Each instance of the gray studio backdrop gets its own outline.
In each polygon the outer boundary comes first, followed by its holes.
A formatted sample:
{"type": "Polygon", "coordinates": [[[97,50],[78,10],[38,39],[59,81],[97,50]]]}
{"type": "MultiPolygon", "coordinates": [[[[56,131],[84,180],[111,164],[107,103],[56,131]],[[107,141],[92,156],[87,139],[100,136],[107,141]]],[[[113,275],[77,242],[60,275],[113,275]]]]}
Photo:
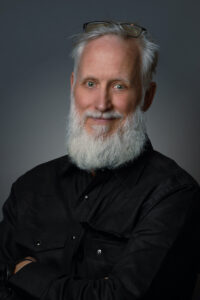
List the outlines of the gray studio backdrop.
{"type": "Polygon", "coordinates": [[[65,137],[66,119],[69,102],[69,77],[72,70],[72,61],[69,56],[72,43],[69,37],[82,29],[82,23],[93,20],[112,19],[136,21],[149,29],[155,40],[160,46],[160,60],[156,78],[158,85],[157,93],[153,104],[147,115],[148,132],[155,149],[174,159],[200,183],[200,172],[199,168],[200,154],[199,131],[200,127],[199,118],[200,107],[199,94],[199,78],[200,64],[199,60],[200,46],[199,34],[200,22],[199,14],[200,8],[200,0],[194,1],[175,0],[162,1],[146,0],[100,1],[86,0],[82,1],[8,0],[0,0],[0,129],[1,135],[0,160],[0,209],[7,197],[12,183],[23,173],[38,164],[65,154],[65,137]]]}

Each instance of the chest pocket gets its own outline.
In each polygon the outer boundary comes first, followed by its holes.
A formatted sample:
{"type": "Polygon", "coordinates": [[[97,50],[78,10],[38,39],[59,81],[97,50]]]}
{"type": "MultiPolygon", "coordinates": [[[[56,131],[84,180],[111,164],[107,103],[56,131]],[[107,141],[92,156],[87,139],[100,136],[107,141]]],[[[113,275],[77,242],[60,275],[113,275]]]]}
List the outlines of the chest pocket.
{"type": "Polygon", "coordinates": [[[89,278],[101,278],[108,275],[114,266],[119,260],[125,249],[129,239],[125,237],[113,234],[106,232],[102,232],[88,231],[85,236],[83,245],[82,254],[83,252],[82,262],[83,260],[85,265],[84,267],[86,271],[89,278]]]}
{"type": "Polygon", "coordinates": [[[50,264],[53,266],[61,268],[63,265],[67,265],[68,263],[66,259],[69,255],[66,255],[66,247],[65,246],[67,242],[67,236],[63,231],[53,232],[49,229],[44,231],[36,231],[31,229],[25,228],[27,229],[21,229],[17,230],[15,239],[16,243],[20,250],[20,255],[19,259],[27,256],[31,256],[41,263],[50,264]]]}
{"type": "Polygon", "coordinates": [[[95,238],[96,239],[88,239],[86,240],[85,249],[85,256],[98,262],[103,262],[112,265],[118,262],[118,260],[123,251],[125,247],[126,243],[124,240],[118,242],[114,241],[103,240],[95,238]]]}

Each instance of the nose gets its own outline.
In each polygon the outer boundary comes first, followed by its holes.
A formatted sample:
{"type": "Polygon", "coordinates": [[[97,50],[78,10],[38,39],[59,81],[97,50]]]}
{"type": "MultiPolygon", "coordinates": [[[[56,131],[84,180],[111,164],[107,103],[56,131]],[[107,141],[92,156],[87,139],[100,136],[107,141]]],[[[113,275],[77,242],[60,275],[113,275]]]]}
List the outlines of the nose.
{"type": "Polygon", "coordinates": [[[112,109],[112,103],[111,96],[109,92],[109,88],[105,87],[101,87],[95,101],[95,109],[100,111],[103,112],[107,111],[112,109]]]}

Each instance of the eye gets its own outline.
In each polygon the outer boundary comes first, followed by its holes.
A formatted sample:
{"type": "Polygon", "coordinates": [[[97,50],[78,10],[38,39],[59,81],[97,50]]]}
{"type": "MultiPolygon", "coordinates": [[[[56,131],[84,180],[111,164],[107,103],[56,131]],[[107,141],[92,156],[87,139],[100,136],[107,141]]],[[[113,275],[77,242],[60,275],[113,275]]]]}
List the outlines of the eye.
{"type": "Polygon", "coordinates": [[[92,81],[87,81],[86,83],[87,87],[91,88],[95,86],[95,83],[92,81]]]}
{"type": "Polygon", "coordinates": [[[114,88],[118,90],[122,90],[125,89],[125,86],[121,84],[118,84],[114,85],[114,88]]]}

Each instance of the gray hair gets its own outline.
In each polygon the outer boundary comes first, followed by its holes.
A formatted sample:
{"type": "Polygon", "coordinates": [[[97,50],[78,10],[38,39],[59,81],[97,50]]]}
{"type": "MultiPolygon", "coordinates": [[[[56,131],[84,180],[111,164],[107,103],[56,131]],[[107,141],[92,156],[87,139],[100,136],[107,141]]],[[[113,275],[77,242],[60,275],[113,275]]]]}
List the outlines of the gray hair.
{"type": "MultiPolygon", "coordinates": [[[[90,41],[98,38],[102,36],[110,34],[112,35],[116,35],[126,40],[127,39],[133,38],[127,30],[123,28],[120,24],[110,22],[109,26],[101,26],[93,30],[88,32],[84,32],[80,34],[75,36],[75,45],[71,55],[74,60],[74,73],[76,78],[76,76],[80,59],[82,53],[86,44],[90,41]]],[[[156,71],[157,62],[158,58],[158,45],[153,42],[153,41],[147,32],[143,31],[138,38],[141,48],[142,68],[142,72],[143,88],[144,90],[148,89],[150,83],[156,71]]]]}

